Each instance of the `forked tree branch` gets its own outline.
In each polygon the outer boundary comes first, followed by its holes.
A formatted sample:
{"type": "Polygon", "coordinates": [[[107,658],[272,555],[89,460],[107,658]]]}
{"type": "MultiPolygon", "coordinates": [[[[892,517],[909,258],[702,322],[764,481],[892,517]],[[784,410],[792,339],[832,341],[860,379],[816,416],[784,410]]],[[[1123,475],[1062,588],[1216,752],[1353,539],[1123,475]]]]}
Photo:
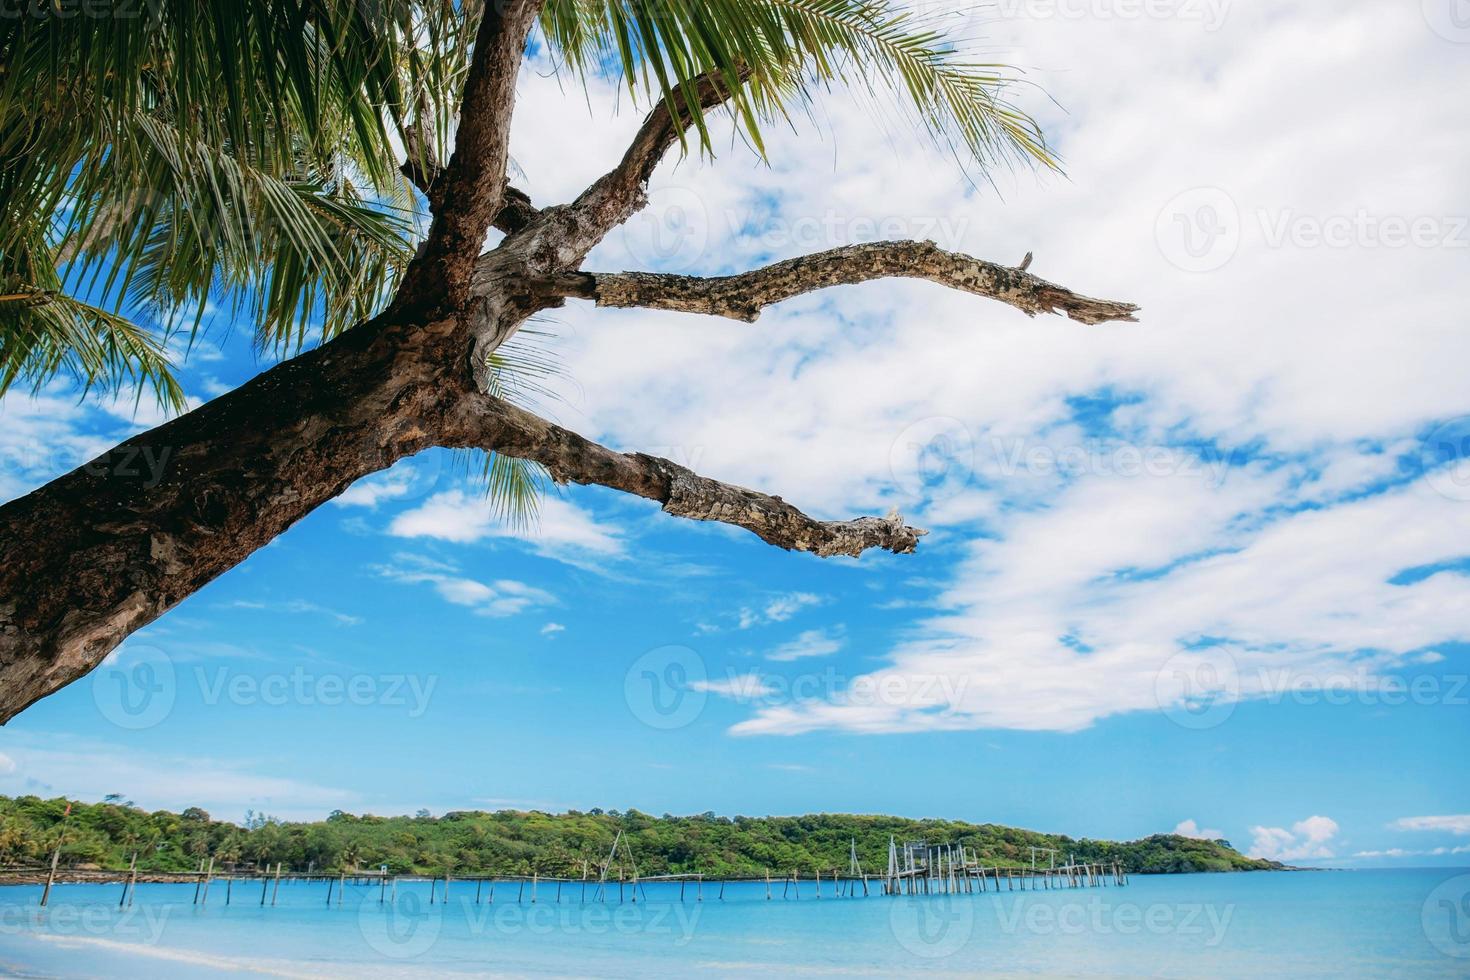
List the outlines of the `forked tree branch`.
{"type": "Polygon", "coordinates": [[[645,272],[564,274],[536,284],[546,295],[592,299],[598,306],[650,308],[715,315],[753,323],[765,307],[819,289],[891,277],[918,278],[1003,302],[1031,316],[1041,313],[1060,313],[1086,324],[1134,320],[1138,307],[1130,303],[1093,299],[1034,276],[1021,267],[1008,267],[942,249],[927,241],[892,241],[845,246],[780,262],[742,274],[708,278],[645,272]]]}
{"type": "Polygon", "coordinates": [[[594,182],[571,203],[534,209],[527,198],[520,207],[512,191],[506,190],[503,209],[496,217],[496,226],[507,232],[506,241],[477,259],[471,289],[472,297],[483,301],[473,308],[470,330],[473,340],[470,356],[472,374],[481,390],[486,390],[489,355],[517,331],[528,316],[540,309],[561,305],[562,297],[535,291],[534,284],[544,278],[560,276],[581,265],[590,250],[646,204],[646,183],[662,156],[694,122],[686,105],[691,97],[704,111],[720,104],[729,97],[729,88],[715,76],[705,75],[675,89],[673,99],[660,102],[645,118],[634,140],[617,166],[594,182]],[[670,102],[683,107],[678,117],[668,108],[670,102]],[[507,293],[505,285],[514,280],[514,294],[507,293]]]}
{"type": "Polygon", "coordinates": [[[501,400],[478,394],[466,396],[451,428],[455,433],[447,445],[479,448],[540,463],[556,482],[606,486],[660,503],[667,514],[693,519],[723,523],[747,529],[769,544],[788,550],[808,552],[825,557],[844,555],[855,557],[874,547],[898,554],[912,553],[925,531],[908,526],[896,511],[885,517],[863,517],[845,521],[820,521],[809,516],[777,497],[707,478],[667,459],[640,453],[619,453],[501,400]]]}

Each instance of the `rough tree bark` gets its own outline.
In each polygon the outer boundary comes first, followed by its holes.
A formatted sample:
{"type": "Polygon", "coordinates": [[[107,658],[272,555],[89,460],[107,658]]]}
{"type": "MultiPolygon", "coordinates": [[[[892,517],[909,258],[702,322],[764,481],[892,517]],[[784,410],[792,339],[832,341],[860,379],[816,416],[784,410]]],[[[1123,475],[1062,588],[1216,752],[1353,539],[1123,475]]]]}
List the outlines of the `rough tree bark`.
{"type": "MultiPolygon", "coordinates": [[[[1026,273],[941,250],[929,243],[887,243],[838,249],[738,276],[704,279],[641,273],[597,274],[578,271],[590,248],[645,204],[647,180],[689,123],[660,106],[650,113],[621,161],[571,203],[539,209],[504,181],[514,80],[539,0],[510,0],[488,6],[465,82],[455,154],[444,167],[411,148],[404,170],[424,192],[433,216],[429,234],[385,313],[173,421],[130,439],[92,462],[0,508],[0,723],[89,671],[128,636],[250,555],[356,480],[428,447],[476,447],[540,462],[557,481],[608,486],[659,502],[668,514],[744,527],[774,546],[821,555],[858,555],[871,547],[907,554],[923,534],[896,515],[831,522],[814,520],[780,498],[710,480],[665,459],[613,451],[487,395],[487,356],[536,313],[578,296],[606,305],[701,312],[753,320],[764,306],[807,291],[886,276],[921,277],[1006,302],[1031,314],[1058,310],[1086,323],[1132,318],[1134,306],[1086,298],[1026,273]],[[158,480],[133,475],[144,455],[165,465],[158,480]],[[491,226],[507,234],[497,247],[479,254],[491,226]]],[[[710,109],[729,97],[721,84],[707,77],[694,83],[698,103],[710,109]]]]}

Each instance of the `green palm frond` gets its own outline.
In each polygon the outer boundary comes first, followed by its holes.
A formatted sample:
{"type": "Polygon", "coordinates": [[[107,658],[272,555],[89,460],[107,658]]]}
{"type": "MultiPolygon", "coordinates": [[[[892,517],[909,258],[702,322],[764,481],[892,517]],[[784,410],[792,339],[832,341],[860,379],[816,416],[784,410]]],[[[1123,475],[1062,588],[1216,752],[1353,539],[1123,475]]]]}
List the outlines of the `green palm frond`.
{"type": "Polygon", "coordinates": [[[1009,100],[1015,73],[1001,66],[972,62],[947,41],[943,30],[886,0],[703,0],[697,3],[669,3],[664,0],[548,0],[541,24],[553,51],[576,72],[597,74],[615,66],[635,93],[658,93],[678,116],[692,118],[702,147],[709,149],[709,134],[700,108],[687,87],[679,101],[676,86],[708,72],[719,74],[734,93],[729,105],[758,148],[762,121],[783,117],[827,84],[842,83],[874,95],[893,95],[928,134],[959,149],[983,168],[1016,161],[1056,168],[1057,162],[1037,124],[1009,100]]]}
{"type": "MultiPolygon", "coordinates": [[[[557,395],[546,382],[564,374],[561,364],[546,348],[548,332],[526,327],[490,355],[489,395],[529,408],[529,402],[542,398],[556,399],[557,395]]],[[[497,453],[474,453],[470,456],[480,458],[480,467],[474,474],[482,486],[497,516],[511,526],[520,529],[534,528],[539,516],[540,495],[553,483],[540,463],[497,453]]]]}
{"type": "MultiPolygon", "coordinates": [[[[135,4],[116,16],[0,17],[0,279],[77,297],[72,303],[15,304],[6,316],[5,362],[18,365],[23,344],[55,333],[62,309],[107,309],[107,318],[86,323],[118,329],[125,311],[146,311],[172,329],[172,315],[222,291],[255,320],[262,345],[301,346],[307,325],[320,319],[326,336],[376,310],[410,252],[404,219],[391,208],[403,193],[396,148],[409,115],[409,96],[431,85],[445,86],[438,54],[423,51],[422,26],[432,19],[442,41],[463,48],[463,17],[443,3],[378,0],[373,8],[356,0],[207,0],[135,4]],[[42,255],[53,259],[49,272],[35,268],[42,255]]],[[[164,364],[140,361],[84,372],[98,383],[127,376],[168,381],[155,391],[176,387],[164,364]]],[[[23,372],[0,376],[3,384],[65,359],[30,358],[23,372]]],[[[144,348],[118,343],[113,356],[126,358],[144,348]]],[[[146,329],[130,324],[129,337],[145,337],[146,329]]]]}
{"type": "Polygon", "coordinates": [[[304,344],[310,322],[320,319],[323,339],[377,311],[412,253],[406,213],[380,205],[354,184],[350,174],[312,174],[303,163],[290,177],[275,176],[223,149],[185,141],[177,130],[155,118],[136,116],[125,121],[106,157],[73,181],[75,207],[62,246],[70,257],[69,280],[96,285],[100,273],[102,292],[146,307],[161,317],[189,306],[199,310],[208,298],[235,299],[238,312],[248,313],[262,345],[273,345],[283,354],[304,344]]]}
{"type": "Polygon", "coordinates": [[[549,476],[541,465],[532,461],[492,452],[483,454],[483,469],[478,475],[493,514],[509,526],[518,530],[531,530],[539,521],[541,495],[551,483],[549,476]]]}
{"type": "Polygon", "coordinates": [[[86,390],[95,387],[117,389],[129,383],[152,389],[165,407],[181,410],[185,403],[183,392],[173,377],[162,339],[120,316],[65,294],[57,277],[54,257],[41,237],[16,241],[0,275],[0,393],[18,382],[28,382],[37,389],[59,373],[71,374],[86,390]]]}
{"type": "Polygon", "coordinates": [[[59,373],[69,373],[86,388],[118,389],[130,384],[153,392],[164,406],[175,411],[185,408],[185,397],[172,372],[164,345],[151,333],[126,319],[58,292],[34,294],[7,294],[0,297],[0,334],[7,339],[0,353],[0,388],[7,388],[19,380],[28,380],[37,388],[59,373]]]}
{"type": "Polygon", "coordinates": [[[56,290],[40,289],[13,281],[0,292],[0,336],[6,341],[0,347],[0,391],[22,380],[38,389],[57,374],[71,374],[86,390],[94,387],[115,390],[129,384],[152,390],[166,408],[181,411],[186,405],[184,394],[173,376],[164,344],[154,334],[111,312],[83,302],[56,290]]]}

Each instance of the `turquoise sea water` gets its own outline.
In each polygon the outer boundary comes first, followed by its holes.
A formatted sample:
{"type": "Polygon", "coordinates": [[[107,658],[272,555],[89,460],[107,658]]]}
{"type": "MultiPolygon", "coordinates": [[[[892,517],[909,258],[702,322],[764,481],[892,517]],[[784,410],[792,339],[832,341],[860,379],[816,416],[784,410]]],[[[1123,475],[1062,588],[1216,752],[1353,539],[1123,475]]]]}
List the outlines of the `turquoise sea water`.
{"type": "Polygon", "coordinates": [[[448,900],[430,905],[428,883],[399,883],[396,903],[381,903],[377,885],[348,886],[343,903],[328,906],[323,882],[283,884],[277,907],[261,907],[259,886],[235,885],[227,907],[224,882],[214,881],[205,907],[192,904],[194,885],[139,885],[134,906],[119,911],[120,886],[57,885],[47,909],[38,908],[40,887],[0,887],[0,973],[28,977],[191,977],[227,973],[235,977],[600,976],[645,978],[696,973],[709,977],[950,975],[1096,977],[1470,977],[1470,870],[1413,870],[1134,877],[1126,888],[988,893],[958,896],[838,898],[828,882],[819,900],[805,881],[800,898],[782,898],[780,882],[768,902],[763,884],[704,888],[701,902],[690,884],[681,903],[677,885],[647,886],[647,899],[634,903],[580,901],[580,886],[540,885],[534,906],[516,883],[497,884],[493,902],[471,882],[453,883],[448,900]]]}

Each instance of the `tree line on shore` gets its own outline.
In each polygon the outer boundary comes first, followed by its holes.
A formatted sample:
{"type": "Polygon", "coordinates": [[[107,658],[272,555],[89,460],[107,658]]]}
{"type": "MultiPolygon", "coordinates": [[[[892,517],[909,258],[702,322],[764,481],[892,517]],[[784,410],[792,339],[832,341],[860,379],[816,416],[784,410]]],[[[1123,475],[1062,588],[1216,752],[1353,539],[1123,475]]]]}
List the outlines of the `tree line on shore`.
{"type": "Polygon", "coordinates": [[[32,868],[47,862],[59,844],[61,867],[123,870],[135,854],[140,872],[187,872],[213,857],[217,870],[263,868],[281,863],[287,871],[375,870],[385,865],[391,873],[539,875],[569,877],[598,873],[618,836],[622,839],[611,872],[733,874],[848,869],[853,842],[864,871],[879,875],[885,870],[890,839],[964,846],[988,866],[1029,868],[1035,847],[1038,865],[1067,859],[1118,865],[1135,874],[1274,869],[1280,864],[1244,857],[1223,840],[1211,841],[1166,834],[1129,842],[1082,839],[990,824],[874,815],[824,814],[776,817],[654,816],[634,810],[452,812],[436,817],[423,810],[413,816],[354,815],[336,810],[321,821],[291,822],[248,811],[242,823],[215,819],[202,809],[147,811],[116,795],[95,804],[55,798],[0,796],[0,865],[32,868]]]}

